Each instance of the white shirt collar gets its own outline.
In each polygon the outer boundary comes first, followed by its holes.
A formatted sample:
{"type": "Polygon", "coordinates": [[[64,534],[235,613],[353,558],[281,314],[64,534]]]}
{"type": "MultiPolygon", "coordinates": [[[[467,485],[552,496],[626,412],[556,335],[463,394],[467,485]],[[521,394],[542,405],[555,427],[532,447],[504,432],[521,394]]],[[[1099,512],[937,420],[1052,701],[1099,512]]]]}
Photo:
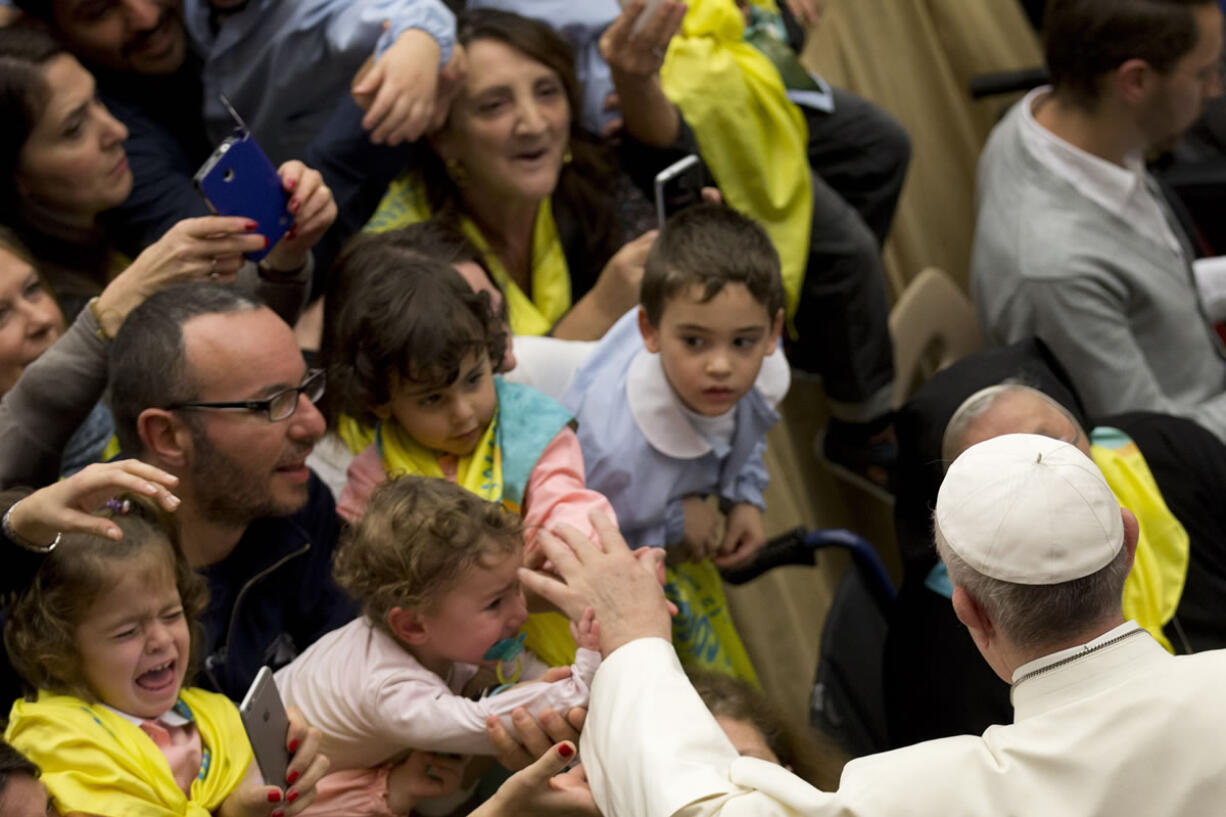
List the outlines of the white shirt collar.
{"type": "MultiPolygon", "coordinates": [[[[193,722],[178,712],[173,707],[164,713],[153,719],[164,726],[173,727],[185,726],[193,722]]],[[[99,703],[102,707],[138,727],[149,719],[134,716],[103,703],[99,703]]]]}
{"type": "MultiPolygon", "coordinates": [[[[678,459],[696,459],[712,451],[712,447],[689,420],[678,397],[668,381],[658,355],[650,352],[644,348],[635,355],[627,372],[626,386],[629,409],[636,424],[651,446],[666,456],[678,459]]],[[[754,386],[773,410],[786,393],[790,384],[790,369],[781,348],[774,353],[765,357],[754,386]]]]}
{"type": "Polygon", "coordinates": [[[1121,166],[1090,153],[1057,136],[1039,123],[1034,115],[1035,103],[1050,94],[1052,86],[1043,86],[1030,91],[1022,102],[1022,138],[1025,146],[1039,162],[1071,184],[1083,195],[1181,254],[1183,248],[1167,220],[1161,207],[1145,183],[1146,168],[1142,150],[1129,154],[1121,166]]]}
{"type": "Polygon", "coordinates": [[[1092,651],[1117,638],[1139,629],[1139,625],[1134,620],[1129,620],[1090,641],[1083,644],[1064,649],[1029,662],[1017,668],[1012,675],[1012,683],[1016,684],[1022,678],[1029,675],[1070,658],[1092,651]]]}

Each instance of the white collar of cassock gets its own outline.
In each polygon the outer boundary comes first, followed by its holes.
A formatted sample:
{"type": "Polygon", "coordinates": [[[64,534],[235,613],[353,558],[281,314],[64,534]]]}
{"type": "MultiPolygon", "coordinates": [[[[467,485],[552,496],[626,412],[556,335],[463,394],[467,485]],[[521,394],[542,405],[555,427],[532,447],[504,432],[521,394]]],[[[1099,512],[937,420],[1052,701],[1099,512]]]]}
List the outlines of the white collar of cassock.
{"type": "Polygon", "coordinates": [[[1152,665],[1172,658],[1148,633],[1131,620],[1084,644],[1053,653],[1019,667],[1014,674],[1010,695],[1016,722],[1041,714],[1072,699],[1109,689],[1119,684],[1122,676],[1148,671],[1152,665]]]}
{"type": "MultiPolygon", "coordinates": [[[[667,379],[658,355],[643,349],[637,353],[628,370],[626,384],[629,409],[636,424],[651,446],[666,456],[678,459],[696,459],[711,451],[712,447],[701,435],[687,416],[679,399],[667,379]]],[[[790,384],[790,369],[781,348],[774,353],[765,357],[754,386],[773,410],[786,393],[790,384]]]]}

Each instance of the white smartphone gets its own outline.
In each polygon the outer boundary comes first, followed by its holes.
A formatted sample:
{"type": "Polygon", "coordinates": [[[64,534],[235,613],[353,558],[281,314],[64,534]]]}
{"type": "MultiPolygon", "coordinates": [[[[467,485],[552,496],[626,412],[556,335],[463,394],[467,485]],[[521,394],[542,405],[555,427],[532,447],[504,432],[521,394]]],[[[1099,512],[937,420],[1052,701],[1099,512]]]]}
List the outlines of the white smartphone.
{"type": "Polygon", "coordinates": [[[287,744],[289,723],[286,710],[275,684],[271,670],[265,665],[259,671],[239,707],[240,715],[262,776],[266,784],[276,786],[285,791],[288,787],[286,779],[290,758],[287,744]]]}
{"type": "MultiPolygon", "coordinates": [[[[631,34],[636,34],[644,28],[654,15],[663,0],[645,0],[645,8],[636,21],[631,34]]],[[[620,6],[623,10],[634,0],[618,0],[620,6]]]]}
{"type": "Polygon", "coordinates": [[[655,178],[654,186],[658,223],[662,228],[669,217],[680,210],[701,201],[705,175],[703,166],[698,156],[691,154],[661,171],[655,178]]]}

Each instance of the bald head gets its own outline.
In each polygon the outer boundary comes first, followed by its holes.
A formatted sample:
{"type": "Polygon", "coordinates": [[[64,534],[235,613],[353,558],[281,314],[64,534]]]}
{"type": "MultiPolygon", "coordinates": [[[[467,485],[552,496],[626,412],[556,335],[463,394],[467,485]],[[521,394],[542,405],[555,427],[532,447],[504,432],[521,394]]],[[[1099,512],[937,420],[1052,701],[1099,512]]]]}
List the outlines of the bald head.
{"type": "Polygon", "coordinates": [[[1075,446],[1088,456],[1090,451],[1088,436],[1074,417],[1065,407],[1038,389],[1020,384],[1003,383],[983,389],[971,395],[955,411],[946,428],[942,441],[942,458],[947,467],[964,451],[977,443],[1006,434],[1022,433],[1042,435],[1067,442],[1075,446]]]}

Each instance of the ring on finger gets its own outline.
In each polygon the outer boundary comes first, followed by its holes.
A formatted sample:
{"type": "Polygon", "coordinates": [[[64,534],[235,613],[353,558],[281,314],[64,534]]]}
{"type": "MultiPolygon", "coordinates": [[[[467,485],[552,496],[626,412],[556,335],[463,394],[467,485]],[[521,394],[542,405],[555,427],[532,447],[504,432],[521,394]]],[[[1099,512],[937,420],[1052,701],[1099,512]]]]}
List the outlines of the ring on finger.
{"type": "Polygon", "coordinates": [[[215,255],[210,258],[210,270],[207,276],[212,280],[217,280],[220,276],[216,269],[218,263],[218,259],[215,255]]]}

